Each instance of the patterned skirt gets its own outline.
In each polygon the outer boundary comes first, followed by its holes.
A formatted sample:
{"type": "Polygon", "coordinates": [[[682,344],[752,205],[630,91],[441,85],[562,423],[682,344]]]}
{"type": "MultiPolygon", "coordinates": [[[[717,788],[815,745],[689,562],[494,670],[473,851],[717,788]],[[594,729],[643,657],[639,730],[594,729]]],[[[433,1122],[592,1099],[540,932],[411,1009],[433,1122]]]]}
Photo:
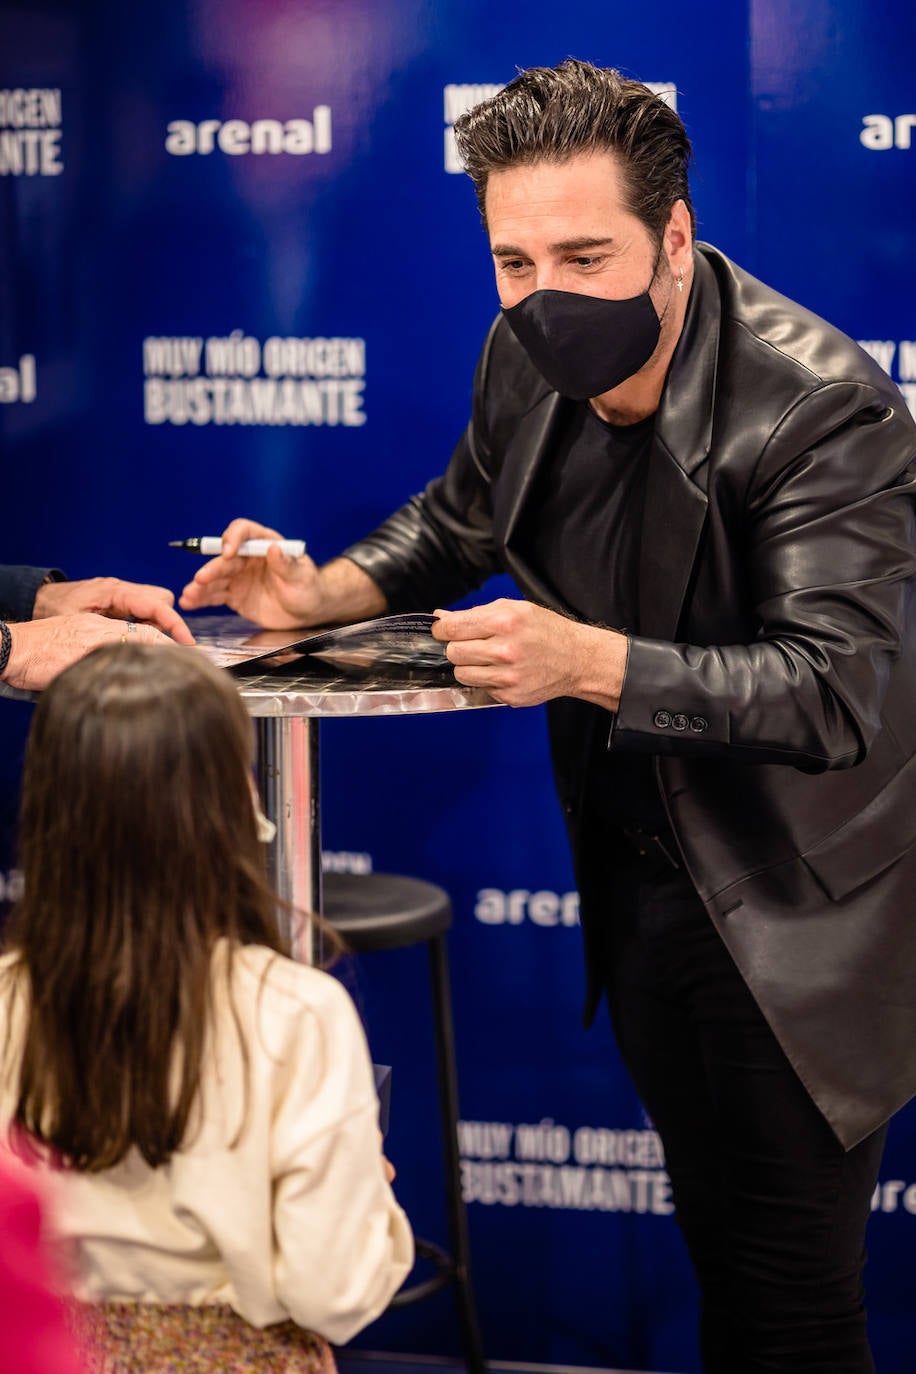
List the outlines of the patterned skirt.
{"type": "Polygon", "coordinates": [[[229,1374],[257,1371],[261,1374],[338,1374],[330,1346],[324,1339],[288,1321],[263,1328],[252,1327],[226,1305],[185,1306],[144,1303],[70,1303],[69,1307],[87,1374],[229,1374]]]}

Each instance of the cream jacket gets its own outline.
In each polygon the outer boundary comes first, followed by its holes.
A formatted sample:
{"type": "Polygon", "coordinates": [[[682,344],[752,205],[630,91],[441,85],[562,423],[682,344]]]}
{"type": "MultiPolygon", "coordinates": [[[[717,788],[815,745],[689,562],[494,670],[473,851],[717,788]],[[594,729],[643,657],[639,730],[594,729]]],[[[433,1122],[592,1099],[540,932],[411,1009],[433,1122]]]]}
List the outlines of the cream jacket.
{"type": "MultiPolygon", "coordinates": [[[[289,1318],[339,1345],[381,1313],[412,1267],[413,1243],[410,1226],[385,1179],[377,1129],[377,1104],[367,1046],[353,1003],[336,979],[252,945],[235,951],[231,984],[249,1057],[249,1111],[247,1124],[233,1147],[245,1100],[245,1071],[223,973],[228,946],[222,941],[213,953],[215,1024],[205,1055],[201,1096],[183,1147],[165,1166],[152,1170],[135,1150],[115,1168],[95,1175],[46,1170],[59,1233],[74,1242],[78,1261],[74,1290],[81,1299],[201,1304],[224,1302],[257,1327],[289,1318]]],[[[0,1083],[0,1127],[12,1117],[23,999],[12,996],[18,979],[12,954],[0,958],[0,1047],[11,1033],[9,1066],[0,1083]]]]}

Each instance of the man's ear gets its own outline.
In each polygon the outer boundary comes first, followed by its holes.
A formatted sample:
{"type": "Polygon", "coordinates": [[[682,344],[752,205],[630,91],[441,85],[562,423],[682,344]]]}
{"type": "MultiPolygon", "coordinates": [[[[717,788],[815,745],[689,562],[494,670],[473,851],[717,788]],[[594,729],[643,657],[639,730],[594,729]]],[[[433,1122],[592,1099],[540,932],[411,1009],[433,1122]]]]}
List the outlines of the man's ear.
{"type": "Polygon", "coordinates": [[[664,232],[663,247],[674,277],[678,277],[682,272],[687,275],[692,265],[693,251],[693,238],[690,213],[683,199],[678,199],[673,206],[664,232]]]}

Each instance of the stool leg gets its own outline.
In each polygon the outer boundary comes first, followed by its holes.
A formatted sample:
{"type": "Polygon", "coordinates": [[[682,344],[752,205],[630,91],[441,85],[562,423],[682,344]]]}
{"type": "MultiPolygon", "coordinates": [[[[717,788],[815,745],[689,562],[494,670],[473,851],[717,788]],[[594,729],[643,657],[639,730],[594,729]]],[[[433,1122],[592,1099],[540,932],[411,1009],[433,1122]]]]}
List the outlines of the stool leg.
{"type": "Polygon", "coordinates": [[[459,1115],[452,1009],[446,939],[443,933],[428,942],[429,960],[433,1000],[434,1024],[443,1144],[450,1247],[455,1264],[455,1295],[468,1374],[485,1374],[486,1369],[470,1273],[470,1253],[466,1210],[462,1195],[457,1131],[459,1115]]]}

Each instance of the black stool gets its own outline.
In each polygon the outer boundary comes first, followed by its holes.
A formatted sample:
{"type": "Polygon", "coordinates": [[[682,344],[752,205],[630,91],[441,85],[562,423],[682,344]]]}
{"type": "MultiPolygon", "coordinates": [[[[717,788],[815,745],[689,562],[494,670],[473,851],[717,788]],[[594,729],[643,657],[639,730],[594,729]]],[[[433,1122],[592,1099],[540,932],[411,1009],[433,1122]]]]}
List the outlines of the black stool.
{"type": "Polygon", "coordinates": [[[453,1284],[468,1374],[485,1374],[485,1365],[471,1280],[467,1219],[461,1189],[457,1131],[459,1116],[453,1025],[446,938],[452,917],[450,898],[442,888],[421,880],[380,873],[357,875],[328,873],[323,878],[323,914],[356,954],[427,943],[433,1007],[450,1249],[450,1253],[420,1238],[415,1241],[418,1254],[431,1262],[436,1271],[431,1278],[402,1289],[392,1300],[390,1308],[399,1308],[431,1296],[449,1283],[453,1284]]]}

